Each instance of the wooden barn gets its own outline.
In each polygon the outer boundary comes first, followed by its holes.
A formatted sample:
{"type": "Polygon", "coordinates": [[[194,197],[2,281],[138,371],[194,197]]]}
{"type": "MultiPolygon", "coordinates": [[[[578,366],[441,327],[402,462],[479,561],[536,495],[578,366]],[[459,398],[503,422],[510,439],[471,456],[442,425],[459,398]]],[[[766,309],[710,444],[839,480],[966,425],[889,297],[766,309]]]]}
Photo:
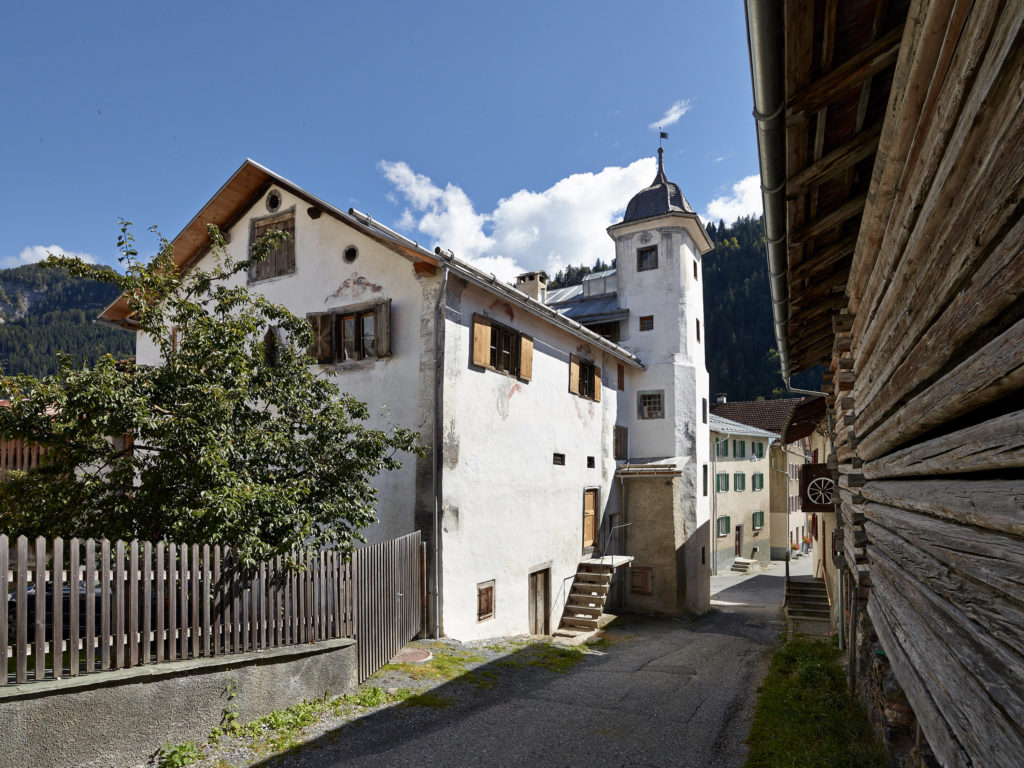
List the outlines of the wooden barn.
{"type": "Polygon", "coordinates": [[[1024,765],[1024,4],[1018,0],[746,0],[775,328],[784,378],[824,363],[833,442],[831,459],[842,538],[837,559],[844,573],[843,611],[853,679],[873,718],[904,764],[931,765],[992,767],[1024,765]],[[884,676],[894,679],[906,700],[892,692],[884,676]]]}

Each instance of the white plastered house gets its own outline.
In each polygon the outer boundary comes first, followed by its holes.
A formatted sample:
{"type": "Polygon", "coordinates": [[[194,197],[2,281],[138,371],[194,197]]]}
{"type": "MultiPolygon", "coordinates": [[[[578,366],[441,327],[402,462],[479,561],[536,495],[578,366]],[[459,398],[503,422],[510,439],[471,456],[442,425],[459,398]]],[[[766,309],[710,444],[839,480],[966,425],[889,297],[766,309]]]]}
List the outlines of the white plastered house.
{"type": "MultiPolygon", "coordinates": [[[[370,543],[421,530],[428,547],[428,630],[464,639],[528,632],[549,633],[564,623],[586,628],[596,620],[610,587],[605,583],[597,609],[590,592],[580,597],[576,574],[603,555],[622,603],[665,613],[700,612],[707,609],[707,554],[696,549],[700,527],[707,542],[708,498],[700,494],[701,466],[707,473],[707,376],[696,324],[702,321],[698,258],[711,247],[698,220],[675,186],[663,210],[649,199],[666,180],[662,169],[638,216],[610,228],[619,261],[642,268],[618,270],[618,295],[644,310],[623,313],[615,342],[544,302],[543,273],[522,276],[516,289],[438,249],[432,253],[355,210],[343,212],[248,159],[173,240],[175,262],[184,268],[201,262],[208,251],[207,223],[219,226],[234,258],[244,257],[253,239],[268,229],[288,230],[294,237],[239,282],[311,320],[316,337],[311,352],[342,389],[370,405],[372,426],[400,425],[417,430],[428,449],[427,458],[405,457],[403,469],[378,477],[378,522],[363,532],[370,543]],[[655,334],[639,328],[640,321],[653,315],[655,334]],[[646,517],[660,518],[662,531],[656,537],[646,517]],[[634,558],[640,567],[632,574],[625,568],[634,558]],[[630,495],[644,500],[642,515],[630,495]]],[[[103,312],[100,321],[134,328],[126,303],[120,298],[103,312]]],[[[140,335],[136,353],[139,364],[155,363],[159,353],[140,335]]]]}

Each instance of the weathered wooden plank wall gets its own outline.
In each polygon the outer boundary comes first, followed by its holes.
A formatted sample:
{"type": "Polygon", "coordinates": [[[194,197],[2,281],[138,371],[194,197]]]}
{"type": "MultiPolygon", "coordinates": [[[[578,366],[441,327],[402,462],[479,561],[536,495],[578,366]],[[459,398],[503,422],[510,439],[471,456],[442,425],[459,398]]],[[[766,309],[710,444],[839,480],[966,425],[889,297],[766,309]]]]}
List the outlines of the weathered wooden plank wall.
{"type": "Polygon", "coordinates": [[[912,4],[847,288],[849,307],[837,318],[832,397],[836,427],[835,466],[853,610],[864,606],[931,748],[944,766],[1019,766],[1024,764],[1024,173],[1024,3],[920,0],[912,4]]]}
{"type": "Polygon", "coordinates": [[[420,532],[356,550],[353,554],[354,602],[359,682],[361,682],[391,659],[405,644],[419,633],[422,621],[421,544],[420,532]]]}

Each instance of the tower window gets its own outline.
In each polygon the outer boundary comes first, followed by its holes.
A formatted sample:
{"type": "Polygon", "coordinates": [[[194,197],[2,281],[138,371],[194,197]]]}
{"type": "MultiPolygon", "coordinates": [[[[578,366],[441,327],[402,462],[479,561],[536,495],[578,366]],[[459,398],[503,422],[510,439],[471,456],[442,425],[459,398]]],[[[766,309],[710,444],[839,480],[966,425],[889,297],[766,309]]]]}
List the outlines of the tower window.
{"type": "Polygon", "coordinates": [[[637,250],[637,271],[653,270],[658,268],[658,255],[657,246],[648,246],[637,250]]]}

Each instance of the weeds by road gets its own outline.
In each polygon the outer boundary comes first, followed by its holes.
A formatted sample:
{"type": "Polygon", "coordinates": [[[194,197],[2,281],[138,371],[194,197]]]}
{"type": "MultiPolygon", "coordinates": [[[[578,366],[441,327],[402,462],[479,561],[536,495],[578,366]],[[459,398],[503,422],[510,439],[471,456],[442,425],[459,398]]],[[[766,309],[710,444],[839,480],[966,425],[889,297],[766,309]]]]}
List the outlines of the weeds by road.
{"type": "Polygon", "coordinates": [[[498,686],[501,670],[533,667],[553,673],[564,673],[609,641],[598,639],[585,646],[567,647],[528,636],[498,641],[464,644],[451,641],[420,641],[412,645],[430,650],[433,658],[423,663],[388,664],[352,693],[333,697],[328,693],[324,697],[275,711],[252,722],[240,723],[231,706],[232,693],[228,691],[228,703],[221,726],[214,729],[205,743],[166,744],[153,759],[158,768],[198,766],[205,768],[241,768],[259,763],[338,729],[368,714],[389,707],[446,709],[455,703],[453,698],[461,688],[471,694],[498,686]],[[445,693],[436,692],[443,685],[445,693]]]}
{"type": "Polygon", "coordinates": [[[889,768],[889,758],[884,748],[873,739],[865,716],[858,703],[848,695],[845,672],[840,663],[840,653],[834,639],[798,637],[775,651],[768,676],[761,687],[748,744],[751,748],[745,768],[889,768]]]}

